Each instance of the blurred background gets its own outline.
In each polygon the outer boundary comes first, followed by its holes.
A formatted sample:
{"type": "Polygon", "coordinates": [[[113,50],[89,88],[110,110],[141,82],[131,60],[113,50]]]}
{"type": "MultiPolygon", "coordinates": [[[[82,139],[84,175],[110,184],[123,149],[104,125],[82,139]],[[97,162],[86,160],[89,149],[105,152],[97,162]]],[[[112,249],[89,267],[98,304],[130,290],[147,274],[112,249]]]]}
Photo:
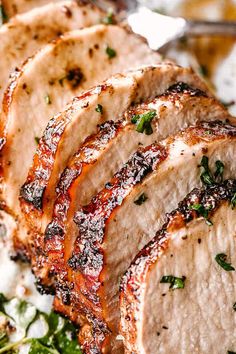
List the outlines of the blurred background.
{"type": "MultiPolygon", "coordinates": [[[[178,62],[179,64],[187,66],[189,65],[199,72],[210,85],[222,102],[229,108],[230,112],[236,115],[236,33],[234,38],[230,38],[225,36],[217,37],[209,37],[205,36],[197,39],[184,39],[178,44],[171,46],[165,54],[165,56],[178,62]]],[[[236,0],[139,0],[140,5],[145,5],[160,13],[175,16],[182,16],[191,19],[226,20],[236,20],[236,0]]]]}

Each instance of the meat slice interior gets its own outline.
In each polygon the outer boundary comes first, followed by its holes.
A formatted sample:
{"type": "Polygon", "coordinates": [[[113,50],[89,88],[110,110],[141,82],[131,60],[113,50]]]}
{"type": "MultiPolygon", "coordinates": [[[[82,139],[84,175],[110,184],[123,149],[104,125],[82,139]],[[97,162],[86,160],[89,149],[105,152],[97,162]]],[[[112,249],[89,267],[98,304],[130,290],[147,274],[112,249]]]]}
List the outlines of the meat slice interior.
{"type": "Polygon", "coordinates": [[[236,146],[236,132],[235,127],[219,122],[210,122],[189,128],[159,144],[153,144],[146,148],[139,149],[119,172],[107,183],[105,188],[95,196],[89,204],[78,211],[74,219],[79,229],[72,256],[68,262],[72,272],[67,283],[64,278],[62,283],[58,282],[57,287],[58,295],[63,301],[63,294],[67,294],[67,304],[71,303],[74,308],[78,308],[88,321],[81,333],[81,340],[86,353],[94,347],[106,352],[119,352],[121,343],[117,341],[119,318],[118,294],[119,288],[119,280],[129,265],[130,261],[147,242],[154,236],[156,231],[163,222],[165,213],[172,210],[185,195],[195,187],[200,185],[200,170],[199,165],[204,154],[210,158],[210,167],[213,168],[216,161],[221,160],[225,165],[225,177],[234,176],[236,167],[233,162],[236,146]],[[141,196],[145,196],[144,202],[139,202],[141,196]],[[89,323],[90,333],[87,327],[89,323]]]}
{"type": "MultiPolygon", "coordinates": [[[[6,142],[1,153],[1,163],[3,167],[4,188],[2,197],[15,216],[19,218],[20,210],[18,201],[19,191],[27,176],[37,145],[38,140],[41,136],[51,116],[65,107],[66,103],[78,94],[115,73],[120,72],[145,64],[151,64],[159,61],[159,55],[151,51],[141,39],[129,33],[124,29],[118,26],[97,25],[77,31],[69,32],[55,42],[51,43],[31,58],[16,75],[5,95],[2,118],[5,122],[5,138],[6,142]],[[113,58],[107,48],[116,53],[113,58]]],[[[50,134],[48,130],[45,134],[50,134]]],[[[23,231],[18,231],[24,235],[23,231]]]]}
{"type": "Polygon", "coordinates": [[[125,353],[147,354],[176,352],[186,354],[190,351],[203,354],[212,353],[218,354],[235,352],[236,348],[235,329],[236,321],[234,308],[236,293],[235,281],[236,251],[235,235],[236,231],[236,210],[231,204],[236,192],[236,181],[234,180],[206,190],[195,190],[180,204],[178,209],[170,214],[166,223],[156,236],[138,255],[123,278],[121,292],[121,313],[122,333],[126,349],[125,353]],[[204,208],[210,210],[208,215],[211,225],[197,212],[190,208],[200,204],[204,208]],[[163,283],[168,276],[176,277],[180,279],[171,282],[163,283]],[[224,261],[219,265],[216,259],[224,261]]]}
{"type": "Polygon", "coordinates": [[[1,2],[4,10],[4,12],[7,16],[9,18],[21,13],[31,10],[31,9],[39,7],[49,3],[54,3],[59,1],[61,0],[2,0],[1,2]]]}
{"type": "MultiPolygon", "coordinates": [[[[97,125],[109,120],[120,120],[125,111],[133,104],[145,101],[151,99],[165,91],[171,85],[179,81],[182,81],[202,90],[206,89],[205,85],[191,70],[182,68],[171,64],[163,63],[162,65],[150,66],[121,75],[117,75],[111,78],[102,84],[74,99],[72,104],[63,112],[50,121],[39,144],[38,149],[34,157],[34,161],[27,178],[24,188],[25,189],[23,206],[24,214],[29,220],[29,224],[39,232],[43,233],[52,215],[51,214],[56,195],[55,190],[61,174],[66,166],[69,159],[76,153],[86,137],[97,132],[97,125]],[[102,114],[96,111],[100,104],[102,108],[102,114]]],[[[18,235],[22,241],[28,241],[24,234],[18,235]]]]}
{"type": "MultiPolygon", "coordinates": [[[[148,102],[132,107],[125,115],[125,119],[122,123],[107,122],[102,125],[100,131],[86,140],[68,163],[60,179],[57,189],[57,194],[52,213],[49,209],[43,217],[44,224],[49,223],[46,230],[46,236],[47,242],[44,242],[44,235],[43,230],[32,237],[33,249],[37,249],[37,253],[31,256],[31,264],[33,264],[34,272],[40,282],[46,285],[52,284],[55,275],[62,277],[63,270],[72,251],[73,245],[77,232],[73,219],[74,214],[81,206],[89,203],[91,199],[104,185],[141,145],[145,146],[162,139],[189,125],[194,124],[202,120],[230,119],[228,113],[214,98],[210,98],[203,92],[198,89],[194,89],[183,83],[179,83],[172,86],[163,94],[148,102]],[[139,114],[149,114],[156,112],[152,121],[153,133],[149,135],[137,131],[136,125],[131,123],[132,117],[139,114]],[[53,216],[51,221],[51,213],[53,216]]],[[[27,189],[27,185],[21,189],[23,195],[27,189]]]]}
{"type": "MultiPolygon", "coordinates": [[[[0,27],[0,53],[5,53],[1,57],[0,90],[0,101],[2,101],[3,93],[7,86],[10,73],[38,50],[50,41],[58,37],[63,33],[73,30],[94,25],[100,22],[104,16],[103,12],[92,5],[88,3],[84,4],[71,0],[57,2],[51,2],[44,6],[36,8],[23,14],[17,16],[13,18],[7,23],[0,27]]],[[[34,77],[35,81],[39,83],[39,77],[40,71],[34,77]]]]}

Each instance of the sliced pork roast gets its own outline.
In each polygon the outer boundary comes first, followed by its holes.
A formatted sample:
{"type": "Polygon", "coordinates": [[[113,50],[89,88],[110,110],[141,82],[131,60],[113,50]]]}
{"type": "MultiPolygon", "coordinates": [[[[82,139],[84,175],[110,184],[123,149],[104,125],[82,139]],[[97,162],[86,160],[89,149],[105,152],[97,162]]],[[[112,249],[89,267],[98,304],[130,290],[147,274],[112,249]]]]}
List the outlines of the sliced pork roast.
{"type": "Polygon", "coordinates": [[[222,185],[212,186],[206,190],[195,189],[180,203],[178,208],[167,216],[167,222],[150,243],[145,246],[135,259],[122,280],[121,293],[121,331],[124,339],[125,353],[135,354],[178,353],[185,354],[190,353],[213,354],[234,353],[236,348],[235,325],[236,327],[235,307],[236,289],[235,285],[236,277],[235,271],[236,261],[236,211],[235,207],[236,193],[236,180],[227,180],[222,185]]]}
{"type": "MultiPolygon", "coordinates": [[[[53,210],[47,210],[43,217],[43,224],[50,223],[52,213],[53,218],[46,231],[46,243],[44,243],[44,231],[34,234],[32,240],[34,246],[35,254],[31,254],[31,263],[39,281],[47,286],[53,285],[55,275],[57,274],[61,277],[72,249],[74,240],[77,233],[77,229],[73,220],[74,215],[81,205],[86,205],[96,193],[102,189],[104,185],[113,175],[141,145],[146,146],[156,141],[164,138],[191,124],[195,124],[201,120],[213,120],[230,118],[227,112],[214,98],[209,98],[202,90],[194,89],[183,83],[179,83],[172,86],[163,94],[148,102],[132,107],[125,115],[125,120],[118,122],[109,121],[101,125],[98,133],[89,137],[70,160],[60,179],[57,189],[57,195],[53,210]],[[153,118],[149,126],[150,132],[140,129],[137,125],[132,123],[134,117],[145,119],[153,118]],[[43,253],[38,251],[43,248],[43,253]]],[[[22,195],[26,189],[22,187],[22,195]]]]}
{"type": "Polygon", "coordinates": [[[1,160],[4,180],[3,199],[17,218],[19,213],[19,205],[17,201],[20,187],[26,179],[28,170],[31,164],[38,140],[46,126],[50,117],[56,112],[60,111],[72,97],[84,90],[102,81],[112,74],[145,64],[155,63],[159,61],[159,55],[151,51],[140,38],[130,34],[124,29],[118,26],[99,25],[66,34],[55,42],[47,46],[26,63],[20,71],[16,74],[5,95],[3,105],[2,122],[5,121],[5,145],[1,153],[1,160]],[[23,147],[20,154],[17,153],[19,145],[23,147]],[[35,81],[35,77],[40,78],[35,81]]]}
{"type": "MultiPolygon", "coordinates": [[[[83,4],[72,0],[70,1],[61,1],[57,3],[52,3],[32,10],[26,13],[17,16],[13,18],[7,23],[0,27],[0,53],[5,53],[1,57],[0,88],[0,100],[2,101],[3,94],[8,82],[10,73],[37,50],[58,36],[65,32],[93,25],[99,23],[105,14],[91,4],[83,4]]],[[[38,83],[40,82],[39,77],[40,73],[39,71],[33,79],[38,83]]],[[[47,73],[50,68],[47,68],[47,73]]]]}
{"type": "Polygon", "coordinates": [[[37,7],[39,7],[49,3],[54,3],[59,1],[61,0],[1,0],[2,6],[3,11],[7,18],[13,17],[17,14],[25,12],[37,7]]]}
{"type": "MultiPolygon", "coordinates": [[[[205,85],[201,82],[199,78],[188,69],[184,69],[174,65],[168,64],[164,64],[153,67],[146,67],[139,70],[130,72],[126,74],[113,77],[102,84],[74,99],[71,105],[61,114],[55,117],[50,121],[40,142],[37,152],[34,157],[34,162],[24,186],[22,196],[25,200],[24,207],[26,217],[30,217],[29,224],[36,227],[38,233],[39,228],[45,229],[51,217],[47,216],[44,224],[42,226],[42,217],[47,214],[47,210],[52,211],[53,204],[55,200],[55,190],[60,175],[63,171],[69,159],[78,149],[86,137],[97,131],[97,125],[109,120],[119,120],[132,103],[137,103],[154,97],[159,94],[163,93],[169,86],[179,81],[187,82],[195,87],[206,89],[205,85]],[[100,106],[102,106],[102,115],[99,111],[100,106]]],[[[26,234],[21,233],[20,237],[22,241],[27,240],[26,234]]]]}
{"type": "MultiPolygon", "coordinates": [[[[99,352],[109,353],[122,351],[121,342],[117,341],[119,322],[119,307],[118,303],[119,279],[124,273],[135,254],[155,235],[155,231],[163,222],[165,213],[171,211],[184,196],[195,187],[200,185],[200,171],[199,166],[205,154],[204,160],[210,158],[210,169],[216,162],[217,170],[219,176],[219,159],[225,164],[225,178],[235,175],[236,167],[233,162],[236,150],[236,127],[220,122],[205,123],[189,128],[159,144],[153,144],[145,148],[141,148],[134,154],[123,168],[107,183],[105,188],[95,196],[89,204],[77,212],[74,219],[78,227],[78,234],[69,263],[68,278],[57,279],[57,295],[59,299],[57,310],[65,311],[68,316],[68,309],[61,307],[61,301],[79,311],[81,316],[79,320],[85,323],[80,334],[80,339],[85,353],[99,352]]],[[[205,180],[205,172],[209,170],[206,162],[202,163],[206,171],[203,172],[202,180],[205,180]]],[[[53,232],[48,238],[53,237],[53,232]]]]}

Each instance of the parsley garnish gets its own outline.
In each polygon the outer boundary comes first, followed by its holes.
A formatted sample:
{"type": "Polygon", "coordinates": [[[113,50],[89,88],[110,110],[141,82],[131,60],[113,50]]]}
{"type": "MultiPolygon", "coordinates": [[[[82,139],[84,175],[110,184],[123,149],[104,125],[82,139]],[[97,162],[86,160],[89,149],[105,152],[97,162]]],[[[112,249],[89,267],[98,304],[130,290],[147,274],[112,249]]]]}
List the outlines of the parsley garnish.
{"type": "Polygon", "coordinates": [[[210,208],[206,208],[201,204],[195,204],[190,206],[189,205],[189,209],[191,209],[197,211],[199,215],[203,217],[206,221],[206,224],[210,226],[212,226],[213,225],[211,221],[208,219],[209,211],[212,209],[210,208]]]}
{"type": "Polygon", "coordinates": [[[227,258],[227,255],[223,253],[221,253],[216,255],[215,260],[224,270],[229,271],[234,271],[235,269],[230,263],[226,262],[227,258]]]}
{"type": "Polygon", "coordinates": [[[221,183],[222,183],[223,179],[224,168],[224,164],[219,160],[218,159],[215,163],[215,165],[216,169],[214,174],[215,180],[216,182],[221,183]]]}
{"type": "Polygon", "coordinates": [[[8,21],[8,17],[3,6],[4,5],[0,5],[0,26],[7,22],[8,21]]]}
{"type": "Polygon", "coordinates": [[[154,111],[150,111],[148,112],[143,114],[139,114],[135,115],[131,118],[131,122],[134,124],[136,124],[136,131],[140,133],[145,133],[146,135],[150,135],[154,132],[153,131],[151,124],[152,120],[155,118],[156,114],[156,112],[154,111]]]}
{"type": "Polygon", "coordinates": [[[145,202],[148,198],[145,193],[142,193],[134,202],[135,204],[140,206],[141,205],[145,202]]]}
{"type": "Polygon", "coordinates": [[[211,186],[217,183],[221,183],[223,180],[224,164],[219,160],[218,159],[215,163],[215,169],[214,178],[210,170],[209,165],[209,160],[207,156],[203,156],[201,161],[200,166],[202,167],[202,171],[200,177],[203,184],[207,186],[211,186]]]}
{"type": "Polygon", "coordinates": [[[236,311],[236,301],[233,305],[233,310],[236,311]]]}
{"type": "Polygon", "coordinates": [[[48,94],[45,96],[45,100],[46,104],[50,105],[52,102],[50,96],[48,94]]]}
{"type": "Polygon", "coordinates": [[[23,344],[29,344],[29,354],[57,354],[61,353],[66,354],[81,354],[81,351],[77,341],[77,334],[75,329],[71,322],[52,312],[48,315],[39,311],[31,304],[23,300],[15,298],[10,300],[6,299],[4,295],[0,294],[0,317],[6,318],[7,325],[1,327],[0,336],[0,354],[17,352],[23,344]],[[43,330],[41,338],[32,338],[28,333],[32,327],[34,328],[33,332],[34,334],[37,323],[43,330]],[[9,325],[14,331],[14,333],[18,339],[15,342],[11,340],[11,333],[9,333],[9,325]]]}
{"type": "Polygon", "coordinates": [[[236,193],[235,193],[232,198],[230,202],[232,209],[234,209],[236,205],[236,193]]]}
{"type": "Polygon", "coordinates": [[[116,57],[117,54],[116,51],[108,46],[106,48],[106,54],[108,55],[109,59],[111,59],[115,57],[116,57]]]}
{"type": "Polygon", "coordinates": [[[103,17],[102,23],[108,25],[113,24],[115,23],[114,19],[114,15],[112,10],[108,11],[107,15],[104,19],[103,17]]]}
{"type": "Polygon", "coordinates": [[[103,113],[103,106],[100,104],[99,103],[95,109],[95,111],[101,114],[103,113]]]}
{"type": "Polygon", "coordinates": [[[37,145],[39,144],[40,138],[36,136],[35,138],[34,138],[37,145]]]}
{"type": "Polygon", "coordinates": [[[169,289],[173,290],[178,289],[183,289],[185,287],[185,283],[186,277],[184,276],[181,278],[170,275],[166,276],[163,276],[161,280],[160,279],[160,283],[170,283],[170,285],[169,289]]]}

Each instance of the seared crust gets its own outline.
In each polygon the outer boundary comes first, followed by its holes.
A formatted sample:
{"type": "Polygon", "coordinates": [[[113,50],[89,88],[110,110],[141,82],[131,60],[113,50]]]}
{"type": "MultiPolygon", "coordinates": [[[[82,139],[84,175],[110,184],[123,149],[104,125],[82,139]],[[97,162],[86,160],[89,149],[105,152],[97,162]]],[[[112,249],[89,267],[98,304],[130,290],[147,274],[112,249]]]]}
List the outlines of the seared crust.
{"type": "MultiPolygon", "coordinates": [[[[114,213],[116,209],[120,207],[125,199],[138,183],[142,182],[146,175],[159,168],[168,155],[168,144],[170,144],[176,139],[181,139],[187,142],[190,146],[198,142],[211,142],[217,139],[222,139],[236,136],[236,128],[228,124],[224,124],[221,122],[211,122],[209,123],[203,123],[196,127],[191,127],[176,135],[176,137],[167,139],[165,146],[154,144],[146,148],[138,150],[124,167],[123,167],[97,196],[93,198],[90,204],[84,207],[80,211],[76,213],[74,220],[78,226],[79,230],[79,235],[76,241],[72,255],[68,262],[69,266],[73,272],[72,283],[66,284],[67,290],[66,304],[72,304],[74,308],[78,303],[81,307],[80,311],[88,319],[94,316],[102,322],[105,329],[108,330],[100,300],[103,295],[103,291],[102,272],[104,267],[105,259],[103,243],[106,233],[106,226],[114,213]],[[87,305],[83,310],[83,304],[87,305]]],[[[58,282],[57,289],[59,298],[63,301],[63,294],[65,290],[65,282],[58,282]]],[[[98,343],[98,353],[109,339],[109,335],[105,333],[104,342],[98,343]]],[[[94,336],[96,332],[96,328],[90,327],[94,336]]]]}
{"type": "MultiPolygon", "coordinates": [[[[65,244],[66,222],[69,208],[73,200],[73,196],[79,186],[80,178],[87,169],[97,162],[98,157],[106,148],[109,143],[114,139],[125,124],[124,122],[118,122],[108,121],[101,125],[98,133],[87,138],[84,143],[65,169],[61,177],[57,187],[57,196],[54,207],[53,217],[45,232],[45,237],[37,234],[37,239],[33,239],[37,249],[37,259],[32,258],[32,265],[36,264],[35,273],[37,275],[38,262],[48,269],[45,275],[45,268],[43,278],[40,280],[45,284],[50,284],[55,275],[60,274],[60,279],[62,281],[66,272],[65,265],[65,244]],[[44,260],[45,261],[40,261],[38,257],[40,253],[44,260]]],[[[64,303],[67,303],[64,298],[64,303]]]]}
{"type": "MultiPolygon", "coordinates": [[[[37,228],[37,221],[43,215],[44,207],[46,208],[49,196],[46,195],[47,187],[54,171],[56,162],[58,157],[57,153],[60,147],[63,143],[65,132],[75,118],[76,112],[78,112],[78,120],[80,117],[80,111],[84,110],[85,112],[91,110],[90,106],[94,108],[94,100],[108,93],[112,96],[116,88],[112,83],[112,79],[74,99],[71,105],[61,114],[51,119],[39,144],[38,149],[34,157],[33,165],[29,172],[26,182],[21,191],[21,204],[24,213],[30,224],[37,228]]],[[[152,94],[147,93],[140,97],[139,90],[140,80],[144,77],[153,77],[154,81],[159,74],[161,80],[162,76],[170,76],[168,86],[176,82],[177,76],[189,76],[189,81],[192,81],[194,86],[207,89],[191,71],[169,64],[162,64],[161,66],[151,67],[147,67],[136,72],[125,75],[127,76],[118,75],[114,78],[114,82],[121,82],[127,78],[129,80],[130,90],[129,104],[121,109],[118,117],[112,117],[113,120],[119,119],[121,114],[133,103],[137,103],[155,95],[155,90],[158,91],[157,86],[152,94]]],[[[99,118],[98,125],[106,120],[105,114],[99,118]]]]}
{"type": "Polygon", "coordinates": [[[182,228],[186,227],[192,220],[203,217],[199,213],[191,208],[194,204],[200,204],[205,209],[210,210],[209,215],[210,219],[223,202],[230,202],[235,195],[236,191],[236,180],[228,180],[220,185],[215,185],[206,189],[194,189],[184,200],[180,202],[177,209],[166,215],[166,222],[162,228],[157,233],[153,240],[144,247],[134,259],[126,273],[122,279],[120,289],[121,330],[124,341],[125,347],[129,353],[140,353],[136,346],[137,338],[137,319],[140,306],[141,293],[143,289],[142,284],[144,284],[148,270],[152,265],[156,263],[159,257],[168,246],[168,232],[176,232],[182,228]]]}

